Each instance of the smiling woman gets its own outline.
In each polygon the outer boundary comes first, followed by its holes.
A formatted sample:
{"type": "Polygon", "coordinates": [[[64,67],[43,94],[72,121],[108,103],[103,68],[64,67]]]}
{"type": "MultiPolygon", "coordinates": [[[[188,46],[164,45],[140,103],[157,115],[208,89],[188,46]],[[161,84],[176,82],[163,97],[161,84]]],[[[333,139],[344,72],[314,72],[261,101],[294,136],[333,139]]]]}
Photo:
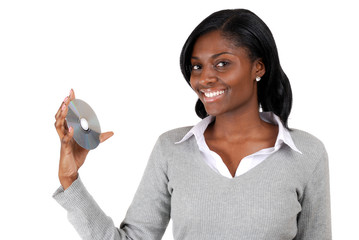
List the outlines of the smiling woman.
{"type": "MultiPolygon", "coordinates": [[[[197,68],[200,66],[194,66],[192,62],[196,57],[192,52],[196,43],[198,48],[200,37],[208,33],[216,35],[212,32],[217,31],[217,35],[221,37],[220,41],[225,44],[217,47],[229,48],[231,52],[236,51],[241,54],[241,60],[247,59],[252,64],[261,64],[255,67],[265,68],[259,69],[256,77],[251,79],[262,79],[260,82],[257,80],[258,102],[264,111],[270,111],[279,116],[286,127],[292,104],[292,93],[289,81],[286,75],[280,66],[277,48],[274,39],[270,30],[262,20],[248,11],[242,9],[237,11],[225,10],[214,13],[197,26],[188,38],[182,50],[180,62],[182,73],[189,84],[192,74],[193,66],[197,68]]],[[[203,118],[208,115],[204,108],[202,101],[198,100],[196,107],[197,116],[203,118]]],[[[221,67],[231,62],[223,61],[221,67]]],[[[214,41],[209,40],[209,44],[213,47],[214,41]]],[[[219,52],[213,55],[213,57],[218,57],[219,52]]],[[[202,46],[206,49],[206,44],[202,46]]]]}
{"type": "MultiPolygon", "coordinates": [[[[276,46],[270,30],[260,18],[248,10],[238,9],[220,11],[212,14],[196,27],[183,46],[180,60],[182,73],[199,98],[195,111],[203,120],[194,126],[175,129],[161,135],[153,150],[141,182],[125,218],[119,228],[115,227],[111,219],[105,215],[86,189],[78,175],[78,170],[83,164],[88,152],[77,145],[72,139],[73,131],[65,127],[65,117],[69,101],[75,98],[73,90],[61,105],[56,115],[56,128],[61,140],[61,148],[59,176],[62,185],[53,196],[67,211],[70,220],[83,239],[161,239],[170,219],[173,219],[173,239],[240,239],[247,240],[274,239],[278,240],[331,239],[331,227],[328,160],[326,150],[320,140],[302,130],[289,130],[287,120],[291,109],[292,97],[290,84],[280,65],[276,46]]],[[[112,132],[101,134],[101,142],[110,137],[112,132]]]]}
{"type": "Polygon", "coordinates": [[[219,154],[229,169],[233,177],[242,158],[265,148],[273,147],[278,133],[278,129],[275,125],[268,124],[259,117],[257,93],[257,78],[262,77],[265,73],[265,67],[261,59],[251,60],[247,50],[242,47],[236,47],[231,40],[228,40],[220,30],[214,30],[199,37],[196,41],[193,48],[191,60],[192,66],[190,81],[191,86],[198,95],[200,102],[204,105],[206,113],[212,116],[216,116],[216,121],[207,128],[205,132],[206,142],[210,149],[219,154]],[[256,138],[250,147],[248,138],[256,138]],[[245,144],[238,141],[241,138],[246,138],[245,144]],[[238,123],[237,126],[237,130],[233,129],[234,122],[238,123]],[[257,131],[252,131],[244,132],[243,129],[252,129],[257,131]],[[246,126],[244,127],[239,124],[241,122],[245,122],[246,126]],[[248,123],[253,124],[250,127],[248,123]],[[247,119],[243,119],[245,115],[247,119]],[[227,122],[229,118],[231,122],[227,122]],[[247,145],[247,149],[243,147],[247,145]]]}

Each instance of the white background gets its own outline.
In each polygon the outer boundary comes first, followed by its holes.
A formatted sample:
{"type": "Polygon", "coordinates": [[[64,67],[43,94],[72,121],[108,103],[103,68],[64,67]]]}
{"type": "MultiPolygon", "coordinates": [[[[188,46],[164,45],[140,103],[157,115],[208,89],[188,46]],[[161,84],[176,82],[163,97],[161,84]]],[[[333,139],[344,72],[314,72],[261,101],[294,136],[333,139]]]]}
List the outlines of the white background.
{"type": "MultiPolygon", "coordinates": [[[[292,84],[294,103],[289,125],[312,133],[323,141],[329,153],[330,161],[333,239],[358,239],[357,218],[359,212],[358,179],[358,112],[356,108],[358,100],[358,16],[354,1],[234,1],[73,1],[13,1],[0,1],[0,100],[1,104],[0,173],[0,212],[1,224],[0,239],[80,239],[68,221],[64,210],[52,199],[52,195],[59,185],[57,174],[60,144],[54,126],[54,115],[71,88],[75,89],[76,97],[87,101],[97,113],[103,131],[114,130],[115,136],[89,154],[87,161],[80,172],[86,186],[106,213],[111,216],[117,226],[121,223],[142,175],[149,154],[157,137],[163,132],[176,127],[196,124],[199,120],[193,111],[196,97],[181,75],[179,65],[179,56],[183,43],[195,26],[212,12],[227,8],[248,8],[261,17],[271,29],[276,40],[282,65],[292,84]]],[[[171,225],[163,239],[171,239],[171,225]]]]}

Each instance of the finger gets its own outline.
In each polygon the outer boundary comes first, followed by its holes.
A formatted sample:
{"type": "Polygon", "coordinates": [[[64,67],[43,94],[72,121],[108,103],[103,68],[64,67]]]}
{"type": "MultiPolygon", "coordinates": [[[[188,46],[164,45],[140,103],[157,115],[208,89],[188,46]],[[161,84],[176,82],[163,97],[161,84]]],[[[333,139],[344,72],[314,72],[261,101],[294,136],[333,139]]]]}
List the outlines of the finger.
{"type": "Polygon", "coordinates": [[[55,116],[56,120],[55,123],[55,127],[60,138],[61,139],[62,139],[66,132],[67,128],[67,126],[65,118],[67,114],[68,109],[68,105],[70,101],[69,98],[70,97],[66,97],[62,103],[56,115],[55,116]]]}
{"type": "Polygon", "coordinates": [[[68,96],[65,98],[60,107],[58,110],[58,111],[55,115],[55,119],[56,119],[61,116],[59,115],[63,113],[62,112],[66,109],[63,108],[65,108],[69,105],[70,101],[72,101],[75,97],[73,90],[74,89],[71,89],[68,96]],[[64,107],[63,105],[65,104],[66,106],[64,107]]]}
{"type": "Polygon", "coordinates": [[[71,89],[69,95],[70,102],[71,101],[75,99],[75,94],[73,89],[71,89]]]}
{"type": "Polygon", "coordinates": [[[61,104],[56,114],[55,113],[55,118],[56,120],[59,116],[60,118],[60,115],[63,109],[62,109],[65,102],[66,105],[66,102],[69,97],[68,96],[66,97],[65,98],[61,104]]]}
{"type": "Polygon", "coordinates": [[[104,142],[105,141],[109,138],[113,136],[115,134],[111,131],[109,132],[101,133],[100,136],[100,143],[104,142]]]}

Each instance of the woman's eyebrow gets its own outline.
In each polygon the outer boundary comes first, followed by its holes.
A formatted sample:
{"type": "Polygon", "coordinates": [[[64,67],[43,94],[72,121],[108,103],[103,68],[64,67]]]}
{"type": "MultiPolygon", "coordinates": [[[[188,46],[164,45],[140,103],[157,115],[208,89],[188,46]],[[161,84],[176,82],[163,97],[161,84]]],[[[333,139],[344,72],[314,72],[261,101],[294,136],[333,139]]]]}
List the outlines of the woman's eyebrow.
{"type": "MultiPolygon", "coordinates": [[[[226,54],[235,55],[233,53],[229,52],[222,52],[215,54],[211,56],[212,59],[216,58],[224,54],[226,54]]],[[[192,56],[191,55],[191,59],[195,59],[198,60],[199,58],[200,57],[192,56]]]]}
{"type": "Polygon", "coordinates": [[[220,52],[222,53],[215,54],[210,58],[216,58],[220,56],[221,55],[226,54],[235,55],[233,53],[229,52],[220,52]]]}

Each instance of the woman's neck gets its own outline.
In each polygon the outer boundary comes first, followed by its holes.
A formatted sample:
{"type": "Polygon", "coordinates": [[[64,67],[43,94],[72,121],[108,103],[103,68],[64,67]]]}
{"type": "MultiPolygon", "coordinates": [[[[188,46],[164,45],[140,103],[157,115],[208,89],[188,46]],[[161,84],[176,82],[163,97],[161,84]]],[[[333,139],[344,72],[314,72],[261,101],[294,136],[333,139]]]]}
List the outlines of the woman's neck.
{"type": "Polygon", "coordinates": [[[228,141],[236,141],[246,139],[249,137],[254,137],[270,127],[268,123],[265,122],[260,118],[258,110],[254,110],[248,111],[240,114],[224,114],[216,116],[214,123],[207,128],[206,133],[207,137],[209,138],[224,139],[228,141]]]}

